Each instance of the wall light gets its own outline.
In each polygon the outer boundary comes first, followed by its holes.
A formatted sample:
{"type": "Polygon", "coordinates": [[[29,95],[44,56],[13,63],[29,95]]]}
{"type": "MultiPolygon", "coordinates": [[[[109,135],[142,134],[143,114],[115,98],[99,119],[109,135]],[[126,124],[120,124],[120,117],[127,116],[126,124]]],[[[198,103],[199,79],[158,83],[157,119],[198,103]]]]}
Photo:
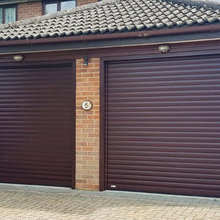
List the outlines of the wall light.
{"type": "Polygon", "coordinates": [[[88,56],[84,56],[84,60],[83,64],[84,66],[88,66],[89,61],[89,57],[88,56]]]}
{"type": "Polygon", "coordinates": [[[159,52],[164,53],[168,53],[170,50],[171,49],[169,45],[160,45],[158,48],[159,52]]]}
{"type": "Polygon", "coordinates": [[[23,55],[14,55],[13,57],[14,61],[19,62],[23,61],[24,57],[23,55]]]}

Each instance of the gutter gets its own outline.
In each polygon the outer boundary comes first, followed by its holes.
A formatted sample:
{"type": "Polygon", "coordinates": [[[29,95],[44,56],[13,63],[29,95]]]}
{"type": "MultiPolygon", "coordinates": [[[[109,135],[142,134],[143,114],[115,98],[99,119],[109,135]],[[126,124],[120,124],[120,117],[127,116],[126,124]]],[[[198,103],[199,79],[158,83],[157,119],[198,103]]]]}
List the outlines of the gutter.
{"type": "Polygon", "coordinates": [[[105,34],[89,35],[85,35],[66,37],[44,38],[35,39],[17,40],[0,41],[0,46],[21,45],[27,45],[46,44],[59,43],[78,42],[87,41],[108,40],[115,39],[142,38],[146,38],[159,36],[174,35],[179,35],[197,33],[208,33],[219,32],[220,30],[220,26],[220,24],[216,25],[196,26],[192,27],[177,28],[169,29],[164,29],[147,31],[131,32],[119,33],[105,34]]]}

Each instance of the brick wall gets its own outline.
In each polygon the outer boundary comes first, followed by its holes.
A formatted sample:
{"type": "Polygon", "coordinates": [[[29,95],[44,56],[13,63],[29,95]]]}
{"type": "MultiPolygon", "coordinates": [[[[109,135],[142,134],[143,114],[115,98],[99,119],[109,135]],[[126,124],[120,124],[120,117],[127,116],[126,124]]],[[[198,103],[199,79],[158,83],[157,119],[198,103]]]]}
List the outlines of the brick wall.
{"type": "Polygon", "coordinates": [[[77,0],[77,5],[79,6],[91,3],[94,3],[98,1],[99,0],[77,0]]]}
{"type": "MultiPolygon", "coordinates": [[[[18,4],[18,20],[27,19],[33,17],[41,16],[42,14],[42,3],[40,2],[32,2],[28,3],[22,3],[18,4]]],[[[99,0],[78,0],[77,3],[78,6],[85,5],[85,4],[94,3],[98,1],[99,0]]]]}
{"type": "Polygon", "coordinates": [[[100,62],[99,58],[92,58],[88,66],[86,67],[83,66],[83,59],[77,59],[76,62],[76,188],[78,189],[97,190],[99,187],[99,82],[100,66],[100,62]],[[93,103],[93,109],[89,111],[86,111],[81,108],[81,103],[85,100],[91,100],[93,103]]]}
{"type": "Polygon", "coordinates": [[[34,2],[30,3],[24,3],[18,4],[18,20],[27,19],[33,17],[41,16],[42,14],[42,3],[40,2],[34,2]]]}

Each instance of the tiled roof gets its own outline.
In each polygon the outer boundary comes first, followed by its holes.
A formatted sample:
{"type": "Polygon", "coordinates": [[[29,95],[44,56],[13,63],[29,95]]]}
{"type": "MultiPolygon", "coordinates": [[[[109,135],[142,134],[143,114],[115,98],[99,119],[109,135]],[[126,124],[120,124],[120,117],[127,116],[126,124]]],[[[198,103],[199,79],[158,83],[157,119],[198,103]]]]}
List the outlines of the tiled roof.
{"type": "Polygon", "coordinates": [[[210,24],[220,23],[220,10],[205,6],[200,6],[187,3],[180,3],[174,0],[103,0],[105,1],[84,6],[50,15],[43,16],[36,18],[0,26],[0,40],[7,40],[30,39],[56,37],[60,37],[80,35],[90,35],[121,32],[128,32],[159,29],[172,28],[177,28],[191,26],[198,26],[210,24]]]}

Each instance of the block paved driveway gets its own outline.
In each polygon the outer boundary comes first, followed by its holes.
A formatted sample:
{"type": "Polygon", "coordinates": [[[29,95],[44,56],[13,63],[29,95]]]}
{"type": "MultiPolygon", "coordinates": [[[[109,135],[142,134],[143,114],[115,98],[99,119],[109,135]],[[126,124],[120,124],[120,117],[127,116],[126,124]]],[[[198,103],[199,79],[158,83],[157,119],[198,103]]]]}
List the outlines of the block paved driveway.
{"type": "Polygon", "coordinates": [[[0,184],[0,220],[143,220],[147,219],[154,220],[166,220],[170,219],[185,220],[189,220],[193,219],[200,220],[204,219],[211,220],[220,220],[220,199],[173,196],[166,195],[133,193],[125,192],[89,192],[58,188],[15,186],[0,184]]]}

